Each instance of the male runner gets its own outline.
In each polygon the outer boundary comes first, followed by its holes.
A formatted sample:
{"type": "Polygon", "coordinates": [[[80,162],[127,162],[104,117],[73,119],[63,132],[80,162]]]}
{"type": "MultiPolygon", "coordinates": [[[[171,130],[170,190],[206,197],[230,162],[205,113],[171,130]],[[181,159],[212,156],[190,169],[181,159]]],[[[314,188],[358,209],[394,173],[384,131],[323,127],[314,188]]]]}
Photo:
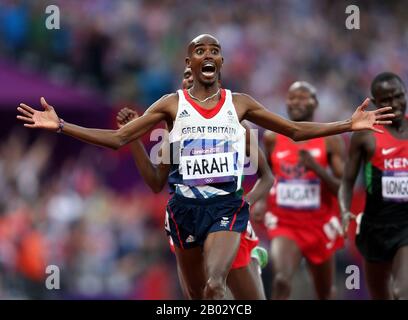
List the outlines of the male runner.
{"type": "MultiPolygon", "coordinates": [[[[247,230],[241,234],[241,242],[236,256],[227,279],[227,284],[232,292],[234,298],[246,300],[252,299],[256,300],[261,299],[265,299],[263,284],[260,275],[261,267],[265,266],[267,262],[267,253],[265,249],[258,247],[259,241],[249,221],[247,230]]],[[[136,140],[131,143],[131,151],[136,165],[144,180],[151,188],[155,192],[159,192],[163,189],[169,174],[170,166],[162,163],[154,165],[147,154],[145,149],[140,140],[136,140]]],[[[251,134],[248,126],[244,125],[247,131],[246,142],[247,154],[253,159],[253,153],[257,152],[258,171],[259,179],[255,184],[252,193],[257,195],[258,198],[267,193],[271,187],[273,182],[273,178],[264,154],[261,149],[254,147],[251,150],[249,135],[251,134]]],[[[122,108],[117,115],[117,124],[120,127],[138,117],[135,111],[128,108],[122,108]]],[[[182,85],[184,89],[189,89],[192,84],[192,78],[191,69],[187,67],[184,71],[182,85]]],[[[183,293],[187,299],[188,293],[185,287],[182,274],[178,267],[178,273],[183,293]]],[[[171,249],[174,253],[174,243],[169,236],[171,249]]],[[[167,150],[167,140],[166,145],[159,150],[167,150]]],[[[252,198],[253,203],[258,199],[252,198]]],[[[166,218],[168,222],[168,216],[166,218]]]]}
{"type": "MultiPolygon", "coordinates": [[[[343,245],[343,239],[337,235],[342,232],[337,210],[338,206],[335,199],[337,194],[343,169],[343,147],[341,138],[337,136],[311,139],[303,142],[294,142],[285,136],[266,130],[264,134],[264,144],[272,170],[276,178],[274,186],[271,190],[267,205],[268,211],[265,216],[265,223],[268,229],[268,235],[271,240],[270,251],[273,269],[272,299],[288,299],[291,292],[291,281],[300,264],[303,257],[305,257],[314,282],[318,299],[326,299],[333,298],[334,290],[333,282],[335,262],[333,255],[336,250],[343,245]],[[327,168],[331,169],[332,175],[328,172],[327,168]]],[[[313,121],[315,111],[318,106],[315,87],[306,82],[300,81],[292,84],[289,89],[287,97],[287,111],[291,121],[313,121]]]]}
{"type": "Polygon", "coordinates": [[[372,82],[371,87],[372,101],[378,109],[386,105],[392,107],[395,117],[390,125],[382,127],[384,134],[372,133],[368,131],[363,131],[352,135],[350,148],[345,172],[339,192],[339,201],[342,215],[344,231],[346,234],[350,218],[355,218],[350,211],[353,189],[361,164],[364,163],[366,203],[363,215],[358,217],[358,224],[356,238],[356,244],[364,259],[364,266],[368,288],[372,299],[408,299],[408,121],[405,115],[406,111],[406,87],[400,77],[393,73],[385,72],[376,76],[372,82]]]}
{"type": "Polygon", "coordinates": [[[90,129],[65,122],[57,115],[54,108],[41,97],[41,103],[45,110],[39,111],[21,103],[17,110],[22,114],[16,117],[25,122],[24,126],[30,128],[40,128],[63,133],[92,144],[117,149],[140,137],[161,121],[166,121],[170,131],[170,139],[173,163],[169,181],[174,187],[175,194],[169,201],[170,226],[173,240],[176,239],[176,256],[192,298],[222,299],[226,291],[226,279],[240,243],[240,234],[246,229],[249,215],[249,203],[235,194],[240,188],[245,148],[245,130],[239,122],[246,119],[265,128],[287,136],[297,141],[336,134],[348,131],[369,130],[379,131],[373,126],[379,124],[389,124],[393,114],[387,112],[392,108],[387,107],[372,111],[365,111],[369,102],[368,98],[357,109],[349,120],[330,123],[314,123],[289,121],[269,111],[250,96],[221,89],[218,83],[218,77],[223,61],[220,43],[214,36],[204,34],[193,39],[188,46],[187,66],[191,68],[193,75],[193,88],[164,96],[147,109],[143,115],[117,130],[90,129]],[[194,248],[186,241],[191,236],[196,239],[194,248]],[[199,269],[201,276],[191,275],[190,269],[199,269]],[[200,250],[204,247],[204,255],[200,250]]]}

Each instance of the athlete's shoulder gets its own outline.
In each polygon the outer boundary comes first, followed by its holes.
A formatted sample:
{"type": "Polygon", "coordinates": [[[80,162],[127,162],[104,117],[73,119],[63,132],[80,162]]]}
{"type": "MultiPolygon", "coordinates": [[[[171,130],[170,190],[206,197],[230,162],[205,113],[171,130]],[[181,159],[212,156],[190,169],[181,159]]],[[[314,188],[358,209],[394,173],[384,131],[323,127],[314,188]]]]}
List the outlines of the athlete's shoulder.
{"type": "Polygon", "coordinates": [[[233,101],[240,102],[246,102],[255,101],[250,95],[243,93],[235,92],[231,92],[232,97],[233,101]]]}
{"type": "Polygon", "coordinates": [[[178,104],[178,94],[176,93],[169,93],[171,94],[166,94],[164,95],[160,98],[149,108],[151,111],[156,110],[164,111],[169,108],[172,108],[178,104]]]}
{"type": "Polygon", "coordinates": [[[236,107],[238,107],[241,111],[246,112],[250,110],[254,110],[258,108],[260,105],[254,98],[247,94],[243,93],[233,92],[232,95],[232,101],[236,107]]]}
{"type": "Polygon", "coordinates": [[[178,93],[176,92],[172,93],[171,93],[163,95],[158,101],[160,101],[160,100],[167,103],[171,103],[178,102],[178,93]]]}

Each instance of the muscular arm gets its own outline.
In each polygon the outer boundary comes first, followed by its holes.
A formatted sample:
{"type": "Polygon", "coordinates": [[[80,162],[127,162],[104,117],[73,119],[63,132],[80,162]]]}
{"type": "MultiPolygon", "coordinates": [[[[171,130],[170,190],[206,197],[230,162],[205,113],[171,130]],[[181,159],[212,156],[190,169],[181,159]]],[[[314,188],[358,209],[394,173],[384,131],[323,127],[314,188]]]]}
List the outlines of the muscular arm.
{"type": "MultiPolygon", "coordinates": [[[[136,166],[146,184],[156,193],[160,192],[163,188],[167,180],[170,167],[168,164],[162,163],[155,165],[151,160],[143,144],[139,139],[132,141],[130,145],[131,152],[136,166]]],[[[138,118],[137,112],[129,108],[123,108],[118,113],[116,118],[118,127],[120,128],[130,122],[138,118]]],[[[163,156],[163,148],[166,152],[168,149],[168,142],[166,135],[160,150],[158,150],[159,156],[163,156]]]]}
{"type": "Polygon", "coordinates": [[[346,165],[347,170],[344,172],[339,190],[338,195],[339,204],[342,215],[350,212],[353,190],[355,182],[359,172],[360,166],[364,158],[367,153],[367,146],[370,136],[368,132],[361,132],[359,133],[354,133],[352,136],[347,160],[346,165]]]}
{"type": "Polygon", "coordinates": [[[333,173],[329,175],[328,179],[324,180],[329,186],[331,192],[337,196],[340,185],[341,179],[343,175],[344,171],[344,163],[345,151],[344,142],[340,136],[332,136],[326,138],[326,142],[328,147],[329,159],[330,167],[332,172],[333,173]]]}
{"type": "Polygon", "coordinates": [[[265,152],[267,156],[267,161],[271,169],[272,170],[273,170],[270,156],[273,152],[275,147],[276,141],[276,135],[274,132],[266,130],[264,133],[263,138],[263,142],[265,150],[265,152]]]}
{"type": "MultiPolygon", "coordinates": [[[[263,138],[264,145],[266,154],[262,152],[262,156],[267,159],[261,160],[270,174],[271,174],[272,180],[266,191],[262,193],[261,199],[253,206],[251,213],[255,221],[259,223],[262,223],[264,215],[267,209],[267,198],[270,190],[273,184],[273,175],[271,170],[272,166],[270,160],[270,155],[273,151],[275,146],[276,138],[276,134],[270,131],[265,131],[263,138]]],[[[260,161],[259,166],[262,166],[260,161]]]]}
{"type": "Polygon", "coordinates": [[[258,168],[257,172],[258,178],[256,182],[250,191],[245,197],[251,206],[253,204],[262,198],[267,195],[273,183],[273,176],[268,164],[264,153],[258,146],[258,144],[251,145],[250,140],[251,142],[250,135],[252,135],[252,141],[258,140],[250,131],[248,125],[242,124],[246,129],[246,146],[247,150],[250,150],[250,156],[251,162],[256,160],[254,158],[255,153],[257,153],[258,168]]]}
{"type": "Polygon", "coordinates": [[[107,147],[114,149],[117,149],[140,137],[148,131],[155,125],[161,121],[166,119],[166,109],[168,109],[172,100],[174,101],[174,96],[169,95],[161,98],[146,110],[142,116],[128,123],[119,129],[115,130],[91,129],[78,126],[72,124],[66,123],[63,130],[64,133],[73,137],[89,143],[107,147]]]}
{"type": "Polygon", "coordinates": [[[136,166],[140,174],[147,185],[151,188],[153,192],[158,193],[162,191],[166,183],[169,174],[170,166],[162,163],[155,166],[150,159],[142,142],[138,139],[130,143],[131,152],[136,166]]]}
{"type": "Polygon", "coordinates": [[[356,110],[351,119],[347,120],[329,123],[305,122],[297,122],[285,119],[269,111],[263,106],[250,96],[244,94],[236,93],[233,96],[234,103],[237,107],[240,119],[246,119],[262,127],[287,136],[296,141],[307,140],[313,138],[333,135],[349,131],[354,131],[368,129],[378,131],[374,126],[375,123],[380,124],[390,124],[392,121],[382,121],[378,120],[392,118],[394,114],[388,115],[381,115],[381,112],[389,112],[390,108],[379,109],[375,111],[363,111],[368,107],[369,101],[368,99],[360,106],[356,110]]]}
{"type": "MultiPolygon", "coordinates": [[[[172,112],[172,108],[177,102],[177,94],[171,94],[163,97],[150,106],[140,118],[130,122],[117,130],[92,129],[79,126],[65,122],[62,132],[73,137],[88,143],[111,148],[116,149],[138,138],[151,129],[153,126],[161,121],[173,116],[172,112]]],[[[21,103],[18,111],[24,116],[17,116],[17,118],[25,122],[25,126],[31,128],[40,128],[57,131],[59,122],[58,117],[53,107],[48,105],[43,98],[41,102],[45,110],[41,112],[21,103]]]]}

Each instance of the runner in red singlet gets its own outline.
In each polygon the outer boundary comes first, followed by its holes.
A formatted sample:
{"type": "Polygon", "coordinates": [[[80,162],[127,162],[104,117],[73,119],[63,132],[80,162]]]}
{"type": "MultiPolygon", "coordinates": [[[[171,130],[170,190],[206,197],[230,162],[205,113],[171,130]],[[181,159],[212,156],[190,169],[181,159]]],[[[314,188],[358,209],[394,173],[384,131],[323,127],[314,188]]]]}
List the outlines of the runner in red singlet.
{"type": "Polygon", "coordinates": [[[350,218],[354,217],[350,210],[354,184],[362,164],[364,168],[366,199],[364,213],[357,216],[356,245],[364,259],[365,278],[372,299],[408,299],[408,120],[406,116],[406,88],[402,79],[396,74],[389,72],[385,72],[376,76],[371,85],[372,101],[378,109],[386,104],[392,106],[395,117],[391,125],[379,127],[384,133],[371,133],[365,130],[359,134],[353,134],[347,161],[347,168],[342,181],[339,194],[339,201],[342,213],[344,231],[346,232],[350,218]]]}
{"type": "MultiPolygon", "coordinates": [[[[291,281],[301,262],[302,258],[306,258],[314,283],[318,299],[328,299],[333,297],[334,293],[333,279],[334,275],[334,252],[343,245],[343,238],[338,236],[341,232],[341,226],[337,208],[336,196],[338,189],[343,169],[343,150],[342,141],[339,136],[312,139],[302,142],[295,142],[282,135],[267,130],[264,135],[264,141],[272,170],[275,176],[275,183],[271,190],[267,203],[267,211],[265,215],[265,222],[271,242],[270,252],[274,273],[272,289],[272,299],[289,299],[291,291],[291,281]],[[331,173],[327,172],[330,167],[331,173]]],[[[315,88],[306,82],[296,82],[290,87],[287,98],[287,110],[291,121],[313,121],[314,112],[318,105],[315,88]]]]}

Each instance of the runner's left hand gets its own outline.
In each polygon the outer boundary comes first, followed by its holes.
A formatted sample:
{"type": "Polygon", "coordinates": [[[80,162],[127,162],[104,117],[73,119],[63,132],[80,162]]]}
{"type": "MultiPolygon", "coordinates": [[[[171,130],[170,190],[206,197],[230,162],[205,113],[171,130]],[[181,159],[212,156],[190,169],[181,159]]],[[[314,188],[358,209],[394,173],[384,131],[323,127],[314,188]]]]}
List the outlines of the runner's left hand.
{"type": "Polygon", "coordinates": [[[351,118],[351,130],[354,131],[367,130],[371,130],[376,132],[383,133],[383,131],[375,127],[375,125],[388,125],[393,123],[390,119],[395,117],[395,113],[391,113],[392,107],[385,107],[372,111],[365,111],[369,105],[370,100],[368,97],[355,111],[351,118]]]}

